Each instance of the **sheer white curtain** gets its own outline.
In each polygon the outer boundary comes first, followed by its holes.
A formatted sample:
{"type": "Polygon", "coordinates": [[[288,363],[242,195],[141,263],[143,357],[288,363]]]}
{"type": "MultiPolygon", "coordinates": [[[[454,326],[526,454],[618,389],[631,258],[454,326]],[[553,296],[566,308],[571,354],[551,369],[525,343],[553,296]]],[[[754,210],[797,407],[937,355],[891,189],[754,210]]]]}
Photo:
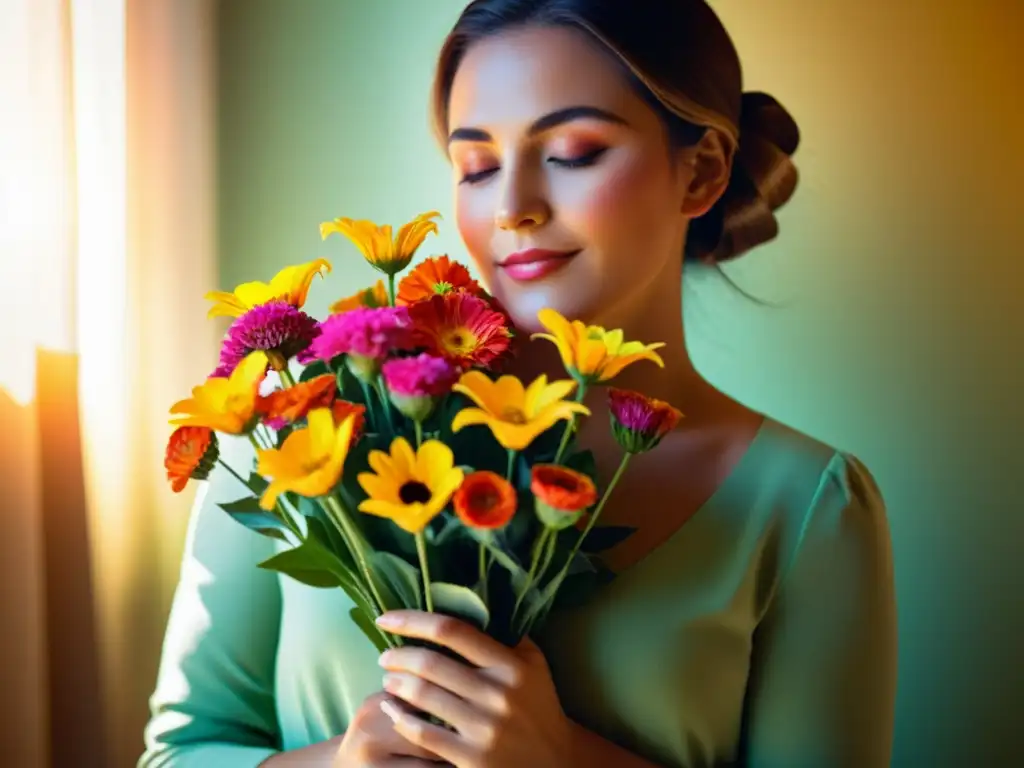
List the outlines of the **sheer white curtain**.
{"type": "Polygon", "coordinates": [[[207,0],[1,0],[0,5],[0,515],[0,687],[8,704],[0,723],[5,765],[131,766],[137,757],[189,500],[171,495],[161,477],[167,407],[212,368],[217,330],[204,320],[203,293],[216,284],[214,209],[212,3],[207,0]]]}

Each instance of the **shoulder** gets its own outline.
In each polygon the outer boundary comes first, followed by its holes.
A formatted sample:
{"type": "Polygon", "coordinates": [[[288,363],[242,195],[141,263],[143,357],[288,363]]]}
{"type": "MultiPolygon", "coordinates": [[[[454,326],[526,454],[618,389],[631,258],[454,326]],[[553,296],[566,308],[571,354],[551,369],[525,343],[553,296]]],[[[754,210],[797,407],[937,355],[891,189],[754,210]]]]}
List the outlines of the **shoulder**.
{"type": "Polygon", "coordinates": [[[873,474],[857,455],[814,438],[782,423],[767,418],[758,439],[758,461],[754,463],[750,481],[759,487],[758,496],[764,500],[761,524],[774,542],[777,582],[784,583],[798,563],[815,561],[814,571],[843,566],[857,571],[854,561],[874,567],[889,561],[890,555],[889,531],[885,501],[873,474]]]}

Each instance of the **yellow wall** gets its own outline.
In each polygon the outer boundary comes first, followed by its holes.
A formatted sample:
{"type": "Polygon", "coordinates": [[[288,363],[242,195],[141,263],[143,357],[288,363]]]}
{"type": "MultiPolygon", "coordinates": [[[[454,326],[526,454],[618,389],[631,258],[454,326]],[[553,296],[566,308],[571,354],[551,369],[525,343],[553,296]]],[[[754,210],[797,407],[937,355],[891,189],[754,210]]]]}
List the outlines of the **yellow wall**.
{"type": "MultiPolygon", "coordinates": [[[[894,766],[991,765],[1018,755],[1024,671],[1017,656],[1024,624],[1016,558],[1024,547],[1024,497],[1017,481],[1023,472],[1024,310],[1021,261],[1024,257],[1024,101],[1021,90],[1024,6],[1020,0],[974,0],[970,4],[937,0],[724,0],[715,3],[743,55],[748,88],[770,90],[785,103],[803,127],[800,190],[782,215],[782,238],[736,264],[730,273],[747,289],[784,307],[770,310],[748,303],[716,279],[694,278],[687,293],[686,316],[694,357],[709,377],[736,396],[784,421],[860,455],[874,471],[890,503],[900,614],[900,682],[894,766]]],[[[426,130],[427,93],[434,56],[463,0],[226,0],[220,3],[220,239],[223,285],[267,277],[282,264],[328,254],[337,269],[311,300],[314,312],[375,278],[354,252],[335,240],[320,244],[317,223],[341,215],[399,222],[435,206],[447,215],[432,251],[462,254],[452,223],[448,169],[426,130]]]]}

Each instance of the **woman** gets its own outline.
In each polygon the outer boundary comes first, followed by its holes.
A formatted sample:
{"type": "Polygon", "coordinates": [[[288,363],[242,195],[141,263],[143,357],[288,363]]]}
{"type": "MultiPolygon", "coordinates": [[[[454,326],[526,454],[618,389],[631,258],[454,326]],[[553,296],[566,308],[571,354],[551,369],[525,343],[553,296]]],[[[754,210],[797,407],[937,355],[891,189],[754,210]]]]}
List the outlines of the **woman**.
{"type": "MultiPolygon", "coordinates": [[[[700,377],[687,355],[680,312],[682,263],[719,264],[776,235],[772,210],[787,200],[795,186],[796,125],[776,101],[762,94],[742,94],[739,59],[723,27],[703,0],[477,0],[464,11],[441,54],[434,97],[436,122],[455,171],[457,226],[482,277],[522,330],[535,332],[541,307],[625,331],[630,338],[665,342],[663,369],[633,365],[617,383],[677,404],[687,416],[657,451],[635,460],[602,520],[639,529],[608,555],[619,578],[582,609],[555,615],[537,642],[505,650],[464,624],[414,612],[391,615],[396,632],[446,644],[474,664],[465,665],[428,651],[404,647],[379,660],[351,625],[340,592],[317,591],[252,569],[265,544],[214,508],[234,493],[215,478],[194,517],[147,734],[146,766],[422,766],[444,761],[463,768],[737,765],[794,768],[881,768],[889,762],[895,677],[895,627],[888,532],[879,492],[862,464],[737,403],[700,377]],[[414,707],[439,715],[457,728],[443,731],[410,714],[414,707]]],[[[580,435],[606,478],[618,455],[599,412],[580,435]]],[[[548,345],[534,344],[522,352],[519,374],[562,373],[548,345]]]]}

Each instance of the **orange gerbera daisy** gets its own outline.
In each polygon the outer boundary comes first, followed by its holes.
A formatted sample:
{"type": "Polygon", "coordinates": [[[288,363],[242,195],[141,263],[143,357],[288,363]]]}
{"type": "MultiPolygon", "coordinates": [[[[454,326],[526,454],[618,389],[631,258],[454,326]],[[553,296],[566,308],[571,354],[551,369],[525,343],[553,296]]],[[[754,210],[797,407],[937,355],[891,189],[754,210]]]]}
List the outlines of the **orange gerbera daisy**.
{"type": "Polygon", "coordinates": [[[449,292],[409,305],[409,313],[412,320],[416,342],[435,354],[464,369],[476,366],[484,367],[506,352],[510,344],[510,332],[504,316],[491,308],[485,300],[466,292],[449,292]]]}
{"type": "Polygon", "coordinates": [[[510,522],[515,514],[517,503],[516,492],[509,482],[496,473],[488,471],[477,471],[465,477],[463,483],[453,497],[453,504],[456,515],[463,523],[472,528],[490,530],[502,528],[510,522]]]}
{"type": "Polygon", "coordinates": [[[466,267],[458,262],[451,261],[447,255],[429,258],[415,267],[399,284],[398,304],[409,304],[428,299],[435,295],[461,291],[466,291],[475,295],[480,295],[480,286],[471,276],[466,267]]]}
{"type": "Polygon", "coordinates": [[[331,406],[336,394],[336,380],[333,374],[325,374],[280,390],[276,390],[269,395],[258,397],[257,409],[265,418],[265,423],[272,429],[279,430],[288,424],[294,423],[304,418],[312,408],[326,408],[331,406]]]}
{"type": "Polygon", "coordinates": [[[199,426],[182,426],[173,431],[169,439],[166,449],[164,466],[173,492],[178,493],[184,489],[190,479],[205,480],[219,458],[219,449],[216,435],[211,428],[199,426]]]}

